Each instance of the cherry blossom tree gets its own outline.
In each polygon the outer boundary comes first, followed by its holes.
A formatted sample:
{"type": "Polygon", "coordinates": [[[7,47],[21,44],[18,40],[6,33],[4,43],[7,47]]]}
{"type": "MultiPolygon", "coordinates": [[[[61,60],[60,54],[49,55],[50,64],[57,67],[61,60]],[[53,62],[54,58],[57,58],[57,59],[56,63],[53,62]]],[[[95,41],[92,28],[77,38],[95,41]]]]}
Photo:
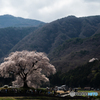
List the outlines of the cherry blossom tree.
{"type": "Polygon", "coordinates": [[[19,85],[25,87],[36,87],[36,85],[41,85],[41,81],[46,82],[50,81],[49,80],[47,77],[51,74],[54,74],[56,71],[55,67],[51,64],[49,63],[49,59],[45,53],[33,51],[27,51],[23,50],[25,51],[18,51],[10,53],[8,57],[6,58],[5,58],[3,63],[1,63],[0,68],[0,72],[3,77],[9,77],[12,73],[15,76],[16,80],[12,82],[14,86],[15,85],[19,85]]]}

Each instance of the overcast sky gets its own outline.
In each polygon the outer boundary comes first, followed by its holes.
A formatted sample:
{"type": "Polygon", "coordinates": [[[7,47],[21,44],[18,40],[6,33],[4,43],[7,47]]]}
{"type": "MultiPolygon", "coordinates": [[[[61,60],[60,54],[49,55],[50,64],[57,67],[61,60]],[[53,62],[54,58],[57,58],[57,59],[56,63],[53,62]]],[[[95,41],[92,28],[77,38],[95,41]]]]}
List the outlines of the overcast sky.
{"type": "Polygon", "coordinates": [[[96,15],[100,15],[100,0],[0,0],[0,15],[8,14],[18,17],[20,17],[34,19],[46,22],[50,22],[56,20],[60,18],[66,17],[70,15],[75,15],[76,17],[89,16],[96,15]]]}

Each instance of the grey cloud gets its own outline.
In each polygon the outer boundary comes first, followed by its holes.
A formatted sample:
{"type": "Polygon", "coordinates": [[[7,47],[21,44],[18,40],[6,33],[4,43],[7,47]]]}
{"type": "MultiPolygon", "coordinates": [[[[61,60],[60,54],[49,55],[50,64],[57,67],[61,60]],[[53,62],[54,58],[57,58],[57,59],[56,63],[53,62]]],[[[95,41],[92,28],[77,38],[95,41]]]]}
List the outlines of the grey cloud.
{"type": "Polygon", "coordinates": [[[83,0],[86,2],[96,2],[100,3],[100,0],[83,0]]]}
{"type": "Polygon", "coordinates": [[[2,8],[6,7],[7,3],[5,0],[0,0],[0,9],[4,9],[2,8]]]}
{"type": "Polygon", "coordinates": [[[98,0],[0,0],[0,14],[5,14],[7,12],[8,14],[12,14],[12,15],[21,17],[35,19],[40,20],[46,22],[50,22],[57,19],[68,16],[69,15],[74,15],[79,17],[80,16],[84,16],[95,15],[100,14],[100,1],[98,0]]]}

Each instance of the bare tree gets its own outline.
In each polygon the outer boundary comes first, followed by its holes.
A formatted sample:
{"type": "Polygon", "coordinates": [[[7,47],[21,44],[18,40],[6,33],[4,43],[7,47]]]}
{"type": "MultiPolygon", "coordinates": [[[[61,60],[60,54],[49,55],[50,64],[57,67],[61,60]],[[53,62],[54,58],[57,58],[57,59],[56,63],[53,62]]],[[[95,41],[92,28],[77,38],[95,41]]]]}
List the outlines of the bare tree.
{"type": "Polygon", "coordinates": [[[46,77],[50,75],[50,74],[54,74],[56,71],[55,67],[51,64],[49,63],[49,59],[46,55],[45,53],[33,51],[18,51],[10,53],[8,57],[4,59],[4,61],[5,62],[1,63],[0,68],[1,75],[4,77],[9,77],[12,73],[16,78],[15,82],[14,80],[13,83],[14,84],[19,85],[25,87],[36,87],[36,85],[41,85],[41,81],[42,81],[46,82],[50,80],[46,77]]]}

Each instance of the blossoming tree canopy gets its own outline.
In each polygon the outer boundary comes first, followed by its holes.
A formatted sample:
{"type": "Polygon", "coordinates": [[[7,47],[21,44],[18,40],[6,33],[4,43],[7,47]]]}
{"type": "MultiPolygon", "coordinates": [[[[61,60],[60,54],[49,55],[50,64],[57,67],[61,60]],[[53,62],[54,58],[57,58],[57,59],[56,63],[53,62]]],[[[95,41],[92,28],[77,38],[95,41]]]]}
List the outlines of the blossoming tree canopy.
{"type": "Polygon", "coordinates": [[[49,59],[46,55],[45,53],[33,51],[18,51],[10,53],[8,57],[4,59],[4,61],[5,62],[1,63],[0,68],[0,72],[3,77],[9,77],[10,74],[12,74],[17,78],[15,79],[17,80],[13,81],[13,85],[19,85],[25,87],[34,87],[37,85],[35,84],[41,85],[41,81],[42,81],[46,82],[50,80],[46,77],[50,75],[50,74],[54,74],[56,71],[55,67],[51,64],[49,63],[49,59]]]}

